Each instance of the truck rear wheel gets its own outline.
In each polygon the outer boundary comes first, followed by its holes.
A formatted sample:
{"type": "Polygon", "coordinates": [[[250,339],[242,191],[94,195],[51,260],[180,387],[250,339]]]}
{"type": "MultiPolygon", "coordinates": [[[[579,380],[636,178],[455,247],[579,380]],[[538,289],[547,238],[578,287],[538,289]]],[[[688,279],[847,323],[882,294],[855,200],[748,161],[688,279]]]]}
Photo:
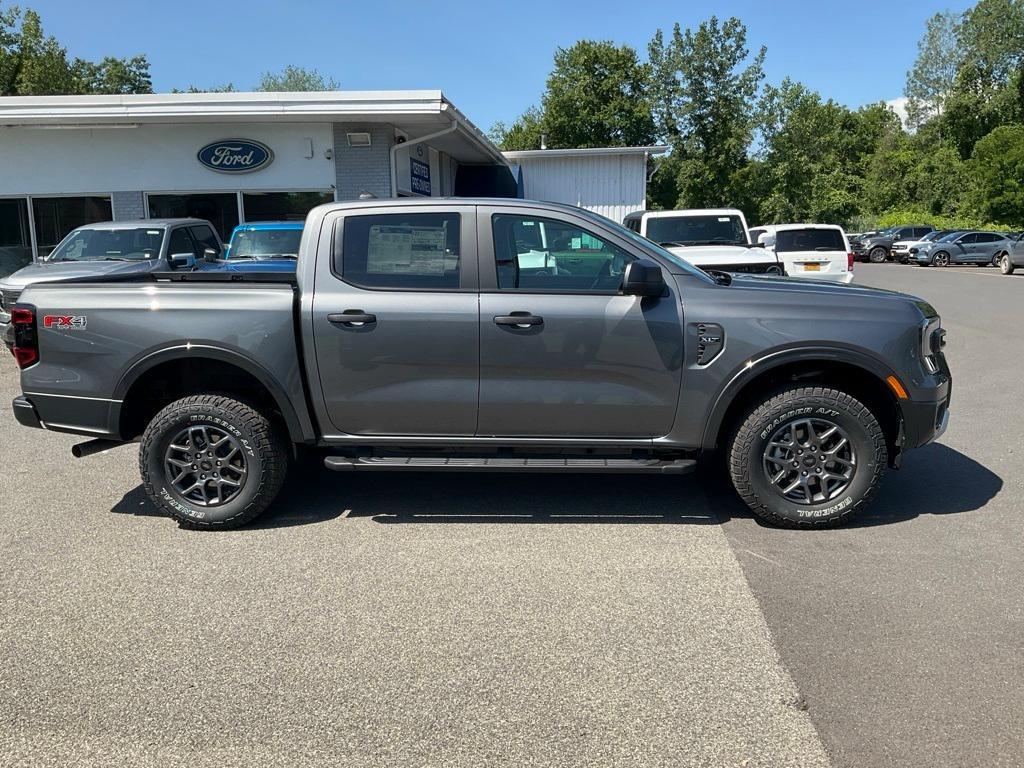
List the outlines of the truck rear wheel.
{"type": "Polygon", "coordinates": [[[161,410],[147,426],[140,444],[140,470],[146,493],[155,505],[188,527],[201,528],[234,528],[249,522],[266,510],[279,492],[287,470],[287,450],[270,421],[247,405],[224,396],[201,395],[180,399],[161,410]]]}
{"type": "Polygon", "coordinates": [[[877,488],[888,459],[886,440],[880,424],[868,408],[850,395],[834,389],[818,387],[795,387],[774,395],[754,407],[736,430],[730,442],[729,465],[733,485],[755,515],[773,524],[789,527],[827,527],[846,522],[866,505],[877,488]]]}

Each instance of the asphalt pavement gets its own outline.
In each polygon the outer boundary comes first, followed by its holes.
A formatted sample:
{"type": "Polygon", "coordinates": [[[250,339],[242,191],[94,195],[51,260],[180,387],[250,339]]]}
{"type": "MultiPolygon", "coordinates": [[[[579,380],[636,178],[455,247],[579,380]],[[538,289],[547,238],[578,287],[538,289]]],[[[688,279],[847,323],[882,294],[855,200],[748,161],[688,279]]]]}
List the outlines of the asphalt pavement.
{"type": "MultiPolygon", "coordinates": [[[[991,269],[857,265],[858,282],[911,291],[931,301],[943,315],[955,385],[951,427],[940,443],[908,455],[903,471],[889,474],[869,515],[853,528],[820,532],[783,532],[758,525],[729,491],[693,478],[499,475],[335,475],[312,466],[292,476],[275,511],[248,529],[213,533],[182,530],[144,500],[132,446],[76,461],[68,449],[78,438],[20,428],[0,406],[0,766],[241,766],[266,765],[425,766],[531,765],[812,766],[1020,765],[1024,760],[1023,589],[1020,414],[1024,277],[1001,277],[991,269]]],[[[19,391],[12,360],[0,358],[0,404],[19,391]]]]}

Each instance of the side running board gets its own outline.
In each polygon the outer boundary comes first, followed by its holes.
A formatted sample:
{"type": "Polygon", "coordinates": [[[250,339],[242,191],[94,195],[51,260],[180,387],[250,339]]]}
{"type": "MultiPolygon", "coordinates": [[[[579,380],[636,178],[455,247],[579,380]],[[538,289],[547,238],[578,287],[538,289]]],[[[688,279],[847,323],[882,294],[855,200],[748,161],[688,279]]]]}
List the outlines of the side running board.
{"type": "Polygon", "coordinates": [[[326,468],[336,471],[382,471],[395,470],[418,471],[452,470],[457,471],[528,472],[605,473],[640,473],[687,474],[695,469],[697,461],[684,459],[671,460],[641,459],[479,458],[451,457],[377,457],[355,458],[328,456],[324,461],[326,468]]]}

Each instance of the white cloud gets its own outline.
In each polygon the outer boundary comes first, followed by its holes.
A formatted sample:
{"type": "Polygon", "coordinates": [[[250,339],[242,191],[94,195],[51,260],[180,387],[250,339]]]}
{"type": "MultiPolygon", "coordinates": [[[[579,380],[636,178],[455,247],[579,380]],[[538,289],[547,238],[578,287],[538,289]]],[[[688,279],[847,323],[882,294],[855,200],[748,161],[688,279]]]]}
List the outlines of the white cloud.
{"type": "Polygon", "coordinates": [[[907,103],[908,99],[905,97],[900,97],[885,101],[887,106],[891,108],[897,115],[905,127],[907,120],[907,103]]]}

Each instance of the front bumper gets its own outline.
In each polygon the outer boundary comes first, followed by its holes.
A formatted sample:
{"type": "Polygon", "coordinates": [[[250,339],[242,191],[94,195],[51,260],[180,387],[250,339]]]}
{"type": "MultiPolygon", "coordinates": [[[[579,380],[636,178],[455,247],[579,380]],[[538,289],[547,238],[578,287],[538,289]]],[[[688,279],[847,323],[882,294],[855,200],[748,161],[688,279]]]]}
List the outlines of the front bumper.
{"type": "Polygon", "coordinates": [[[941,400],[933,402],[902,401],[901,405],[903,417],[904,441],[903,449],[909,449],[922,446],[937,440],[946,431],[949,421],[950,394],[947,388],[946,396],[941,400]]]}

